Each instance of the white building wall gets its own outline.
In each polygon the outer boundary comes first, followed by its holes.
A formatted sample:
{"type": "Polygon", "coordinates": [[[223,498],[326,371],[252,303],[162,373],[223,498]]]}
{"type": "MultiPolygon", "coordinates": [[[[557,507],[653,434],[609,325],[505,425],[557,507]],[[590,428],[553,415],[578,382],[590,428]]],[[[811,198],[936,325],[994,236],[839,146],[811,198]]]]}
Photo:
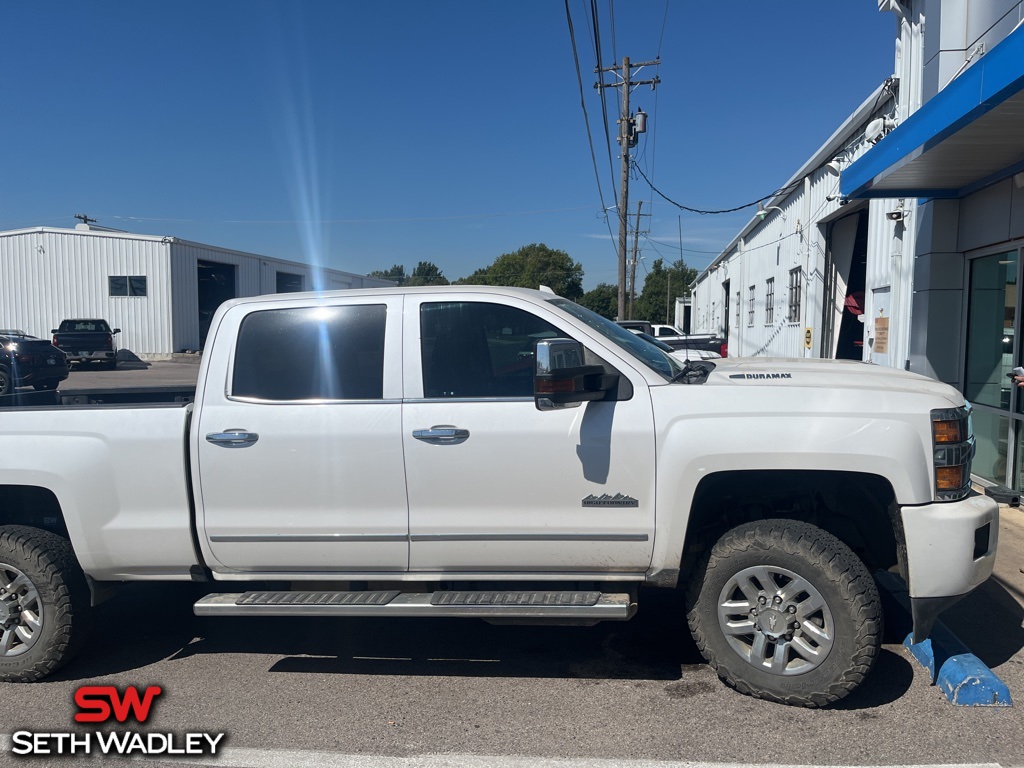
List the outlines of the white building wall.
{"type": "MultiPolygon", "coordinates": [[[[0,327],[18,328],[45,339],[63,318],[98,316],[122,331],[117,338],[118,347],[141,356],[165,355],[199,347],[198,279],[197,262],[202,259],[236,266],[236,295],[243,297],[277,292],[277,272],[302,275],[304,289],[312,289],[317,283],[314,266],[164,237],[84,229],[41,228],[0,232],[0,327]],[[146,276],[147,296],[109,296],[109,276],[146,276]]],[[[358,288],[393,285],[388,281],[332,270],[321,270],[325,288],[358,288]]]]}
{"type": "MultiPolygon", "coordinates": [[[[694,284],[695,332],[723,334],[725,329],[723,306],[725,281],[730,283],[729,355],[735,356],[820,357],[822,344],[821,329],[825,298],[824,294],[827,247],[826,233],[829,221],[851,213],[840,205],[837,197],[839,177],[823,165],[796,179],[794,190],[784,198],[771,201],[763,220],[755,214],[727,254],[719,258],[694,284]],[[789,297],[790,275],[799,269],[800,283],[799,312],[794,321],[789,320],[789,297]],[[775,280],[771,316],[767,313],[768,279],[775,280]],[[751,285],[754,289],[754,310],[751,324],[749,302],[751,285]],[[805,344],[807,328],[811,330],[811,346],[805,344]],[[740,300],[738,323],[736,307],[737,292],[740,300]]],[[[847,155],[852,159],[864,151],[853,132],[847,155]]],[[[826,151],[823,156],[829,158],[834,154],[826,151]]]]}
{"type": "Polygon", "coordinates": [[[869,214],[867,270],[865,293],[865,360],[897,368],[909,368],[914,283],[916,215],[917,211],[916,201],[908,199],[875,199],[870,201],[869,214]],[[888,318],[888,342],[886,351],[875,349],[876,325],[879,318],[888,318]],[[899,220],[891,220],[890,214],[901,213],[899,220]]]}
{"type": "Polygon", "coordinates": [[[116,233],[45,229],[41,228],[0,234],[0,326],[21,328],[33,335],[46,339],[63,318],[96,317],[106,319],[111,326],[123,329],[117,340],[119,348],[140,352],[169,348],[171,341],[171,278],[167,260],[167,246],[161,239],[116,233]],[[109,296],[108,276],[144,275],[147,279],[147,296],[109,296]]]}
{"type": "Polygon", "coordinates": [[[170,247],[170,271],[172,275],[173,307],[173,342],[167,352],[200,348],[198,273],[198,261],[207,261],[236,266],[236,298],[275,293],[277,289],[277,272],[302,275],[304,290],[312,290],[321,283],[326,290],[391,286],[392,282],[330,269],[319,269],[310,265],[176,239],[172,239],[170,247]]]}

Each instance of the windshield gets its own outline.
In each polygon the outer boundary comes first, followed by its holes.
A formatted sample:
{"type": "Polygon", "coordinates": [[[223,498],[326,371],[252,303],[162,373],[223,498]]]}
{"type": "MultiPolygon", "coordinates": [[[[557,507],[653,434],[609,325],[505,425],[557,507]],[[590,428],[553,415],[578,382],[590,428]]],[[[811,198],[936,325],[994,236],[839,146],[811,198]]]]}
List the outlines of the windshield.
{"type": "Polygon", "coordinates": [[[682,370],[682,365],[657,347],[639,336],[594,312],[566,299],[555,298],[548,301],[576,318],[577,318],[630,355],[669,380],[674,379],[682,370]]]}

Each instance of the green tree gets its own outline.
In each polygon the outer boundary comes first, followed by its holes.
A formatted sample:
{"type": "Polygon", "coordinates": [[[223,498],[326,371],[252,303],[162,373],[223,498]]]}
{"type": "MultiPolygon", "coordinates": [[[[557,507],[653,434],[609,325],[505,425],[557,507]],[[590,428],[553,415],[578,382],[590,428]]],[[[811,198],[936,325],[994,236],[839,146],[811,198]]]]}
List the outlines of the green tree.
{"type": "Polygon", "coordinates": [[[370,272],[367,277],[369,277],[394,281],[400,286],[405,284],[407,279],[405,269],[403,265],[395,264],[388,270],[378,270],[370,272]]]}
{"type": "Polygon", "coordinates": [[[633,317],[655,323],[672,324],[676,297],[689,295],[690,285],[696,278],[696,270],[688,267],[682,259],[678,260],[666,268],[664,260],[659,258],[651,266],[645,279],[641,293],[634,301],[633,317]]]}
{"type": "Polygon", "coordinates": [[[449,281],[435,263],[420,261],[410,276],[406,279],[405,285],[412,286],[422,286],[449,285],[449,281]]]}
{"type": "Polygon", "coordinates": [[[600,283],[593,289],[583,294],[579,301],[581,305],[610,320],[614,320],[617,313],[618,291],[616,286],[606,283],[600,283]]]}
{"type": "Polygon", "coordinates": [[[541,285],[547,285],[558,295],[577,301],[582,295],[583,266],[579,263],[574,262],[566,252],[549,248],[543,244],[532,244],[523,247],[514,252],[501,255],[488,267],[477,270],[467,277],[457,280],[455,284],[466,284],[537,288],[541,285]]]}

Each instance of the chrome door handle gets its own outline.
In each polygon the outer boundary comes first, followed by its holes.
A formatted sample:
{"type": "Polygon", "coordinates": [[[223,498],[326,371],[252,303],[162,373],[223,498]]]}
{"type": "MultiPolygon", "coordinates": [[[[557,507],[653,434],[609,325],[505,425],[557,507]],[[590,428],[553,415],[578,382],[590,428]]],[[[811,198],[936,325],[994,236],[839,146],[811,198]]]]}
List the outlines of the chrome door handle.
{"type": "Polygon", "coordinates": [[[229,430],[223,432],[207,434],[205,439],[209,442],[218,445],[231,448],[235,448],[246,447],[257,442],[259,435],[242,430],[229,430]]]}
{"type": "Polygon", "coordinates": [[[428,429],[415,429],[412,434],[415,439],[421,440],[427,442],[443,444],[455,444],[463,442],[469,438],[470,434],[468,430],[446,425],[432,427],[428,429]]]}

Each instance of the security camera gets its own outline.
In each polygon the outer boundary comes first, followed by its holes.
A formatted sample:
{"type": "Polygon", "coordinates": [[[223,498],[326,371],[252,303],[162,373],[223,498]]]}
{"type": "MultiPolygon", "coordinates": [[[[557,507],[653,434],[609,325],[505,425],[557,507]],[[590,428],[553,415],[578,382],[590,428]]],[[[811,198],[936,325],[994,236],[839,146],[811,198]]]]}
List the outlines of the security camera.
{"type": "Polygon", "coordinates": [[[904,220],[904,210],[898,209],[885,213],[886,217],[888,220],[896,222],[904,220]]]}

